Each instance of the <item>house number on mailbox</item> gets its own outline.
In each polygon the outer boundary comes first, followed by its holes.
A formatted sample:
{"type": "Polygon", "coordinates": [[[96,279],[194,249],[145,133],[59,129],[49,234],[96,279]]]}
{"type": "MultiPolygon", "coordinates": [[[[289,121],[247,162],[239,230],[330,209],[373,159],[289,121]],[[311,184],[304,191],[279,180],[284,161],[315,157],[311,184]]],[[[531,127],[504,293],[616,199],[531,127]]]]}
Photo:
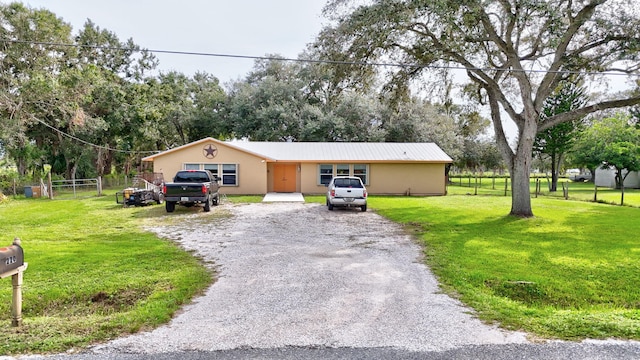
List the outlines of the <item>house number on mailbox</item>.
{"type": "Polygon", "coordinates": [[[17,262],[17,260],[16,256],[10,256],[5,259],[5,265],[9,265],[13,264],[17,262]]]}

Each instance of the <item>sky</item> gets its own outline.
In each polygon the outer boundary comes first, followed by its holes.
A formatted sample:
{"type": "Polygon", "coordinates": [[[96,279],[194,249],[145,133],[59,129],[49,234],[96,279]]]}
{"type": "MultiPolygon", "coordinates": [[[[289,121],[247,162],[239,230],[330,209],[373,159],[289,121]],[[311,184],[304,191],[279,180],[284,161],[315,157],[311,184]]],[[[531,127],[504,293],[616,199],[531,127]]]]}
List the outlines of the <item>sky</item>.
{"type": "MultiPolygon", "coordinates": [[[[276,54],[295,59],[315,38],[324,23],[321,12],[326,0],[152,0],[22,0],[24,4],[32,8],[46,8],[71,25],[75,35],[89,18],[100,28],[114,32],[123,41],[132,38],[134,42],[143,48],[149,49],[251,56],[263,56],[269,54],[276,54]]],[[[216,57],[167,54],[155,54],[159,61],[159,70],[165,72],[174,70],[189,75],[202,71],[214,75],[223,83],[243,78],[253,67],[254,60],[216,57]]]]}

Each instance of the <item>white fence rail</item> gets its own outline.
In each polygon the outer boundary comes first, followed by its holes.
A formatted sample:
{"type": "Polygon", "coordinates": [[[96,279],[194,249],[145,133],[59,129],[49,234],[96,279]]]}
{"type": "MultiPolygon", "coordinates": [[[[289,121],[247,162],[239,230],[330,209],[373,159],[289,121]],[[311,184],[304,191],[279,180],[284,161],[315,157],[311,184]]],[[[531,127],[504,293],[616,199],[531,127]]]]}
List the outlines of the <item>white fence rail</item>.
{"type": "Polygon", "coordinates": [[[85,191],[93,189],[96,189],[97,195],[100,196],[102,195],[102,181],[100,177],[96,178],[86,179],[58,180],[51,180],[51,186],[53,193],[58,192],[73,193],[73,197],[77,197],[79,191],[85,191]]]}

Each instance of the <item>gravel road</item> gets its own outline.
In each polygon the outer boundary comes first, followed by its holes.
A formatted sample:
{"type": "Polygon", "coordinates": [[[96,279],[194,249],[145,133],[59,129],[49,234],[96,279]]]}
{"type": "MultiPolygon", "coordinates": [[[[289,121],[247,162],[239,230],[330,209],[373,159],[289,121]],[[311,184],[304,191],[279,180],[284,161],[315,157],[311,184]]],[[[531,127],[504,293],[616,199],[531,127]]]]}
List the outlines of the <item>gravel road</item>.
{"type": "Polygon", "coordinates": [[[444,351],[466,345],[526,343],[525,334],[505,331],[482,323],[474,317],[471,310],[440,291],[433,275],[422,262],[420,249],[402,229],[373,212],[354,210],[329,211],[318,204],[290,203],[222,205],[207,213],[180,215],[179,225],[169,225],[151,229],[162,236],[173,240],[195,253],[218,271],[218,280],[203,295],[187,306],[167,325],[150,332],[138,334],[93,347],[93,354],[147,354],[183,351],[208,351],[244,348],[259,349],[298,347],[392,348],[407,351],[444,351]],[[230,212],[233,216],[220,218],[215,214],[230,212]]]}

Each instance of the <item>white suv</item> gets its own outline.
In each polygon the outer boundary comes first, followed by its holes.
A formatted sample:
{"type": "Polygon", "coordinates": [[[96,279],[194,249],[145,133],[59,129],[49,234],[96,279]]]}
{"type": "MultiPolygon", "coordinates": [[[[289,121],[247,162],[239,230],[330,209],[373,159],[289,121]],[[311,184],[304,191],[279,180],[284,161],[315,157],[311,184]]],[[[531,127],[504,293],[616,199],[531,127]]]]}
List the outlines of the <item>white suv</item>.
{"type": "Polygon", "coordinates": [[[363,212],[367,210],[367,190],[359,177],[342,176],[338,176],[331,179],[330,183],[327,185],[326,204],[329,210],[333,210],[335,206],[348,207],[360,207],[363,212]]]}

